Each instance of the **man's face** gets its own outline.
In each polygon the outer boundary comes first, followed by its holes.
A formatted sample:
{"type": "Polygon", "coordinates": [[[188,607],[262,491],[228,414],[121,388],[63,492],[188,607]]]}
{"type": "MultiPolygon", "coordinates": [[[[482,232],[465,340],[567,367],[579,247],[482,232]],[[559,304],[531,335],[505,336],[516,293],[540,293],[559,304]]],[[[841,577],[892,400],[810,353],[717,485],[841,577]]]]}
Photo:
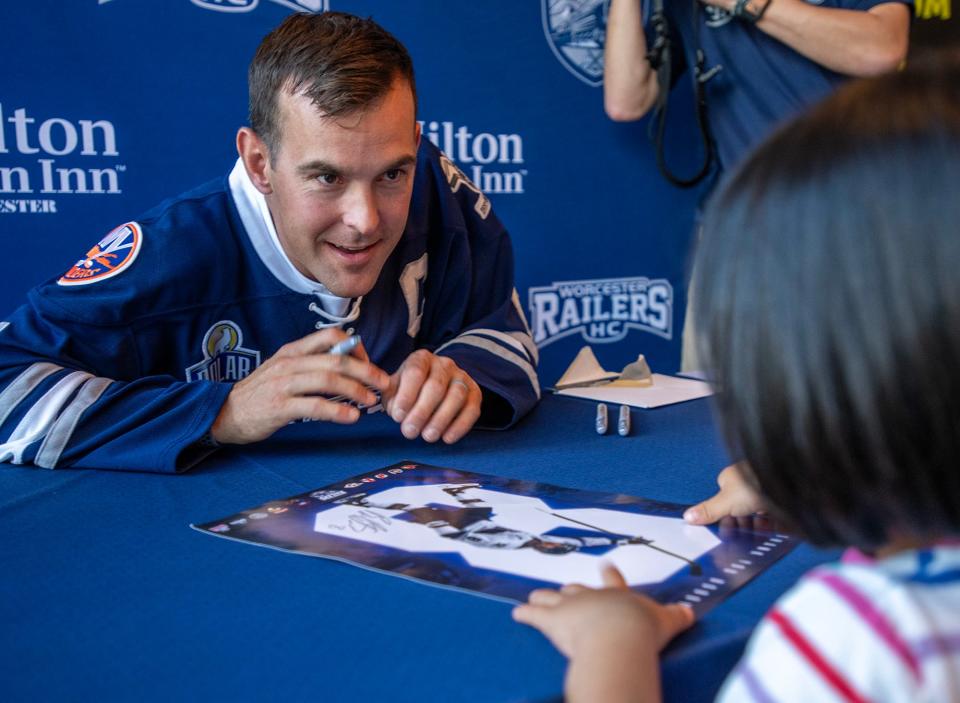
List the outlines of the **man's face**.
{"type": "Polygon", "coordinates": [[[337,118],[322,116],[308,98],[282,91],[278,97],[280,144],[270,157],[265,174],[272,190],[265,195],[281,245],[294,266],[306,276],[320,282],[335,295],[354,298],[368,293],[374,286],[386,260],[396,246],[405,228],[411,198],[419,134],[415,119],[412,93],[407,81],[396,80],[388,93],[378,102],[357,113],[337,118]]]}

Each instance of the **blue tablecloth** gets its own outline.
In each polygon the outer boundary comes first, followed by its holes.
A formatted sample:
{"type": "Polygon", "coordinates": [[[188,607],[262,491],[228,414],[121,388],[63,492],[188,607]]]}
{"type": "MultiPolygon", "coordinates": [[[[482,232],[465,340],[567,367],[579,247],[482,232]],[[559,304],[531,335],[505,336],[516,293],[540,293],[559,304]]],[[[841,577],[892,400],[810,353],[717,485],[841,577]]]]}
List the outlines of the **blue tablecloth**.
{"type": "MultiPolygon", "coordinates": [[[[292,425],[261,445],[222,450],[184,476],[0,467],[0,700],[126,700],[541,701],[559,698],[565,661],[538,632],[512,622],[509,604],[395,578],[339,563],[216,539],[187,527],[406,459],[478,472],[686,503],[711,495],[717,471],[726,461],[704,400],[633,414],[633,435],[596,436],[593,427],[595,405],[589,402],[550,397],[515,429],[499,433],[476,431],[452,448],[402,439],[398,426],[382,415],[365,416],[353,428],[313,424],[292,425]]],[[[717,608],[671,645],[662,658],[666,699],[686,702],[710,700],[765,609],[808,568],[832,556],[803,545],[717,608]]]]}

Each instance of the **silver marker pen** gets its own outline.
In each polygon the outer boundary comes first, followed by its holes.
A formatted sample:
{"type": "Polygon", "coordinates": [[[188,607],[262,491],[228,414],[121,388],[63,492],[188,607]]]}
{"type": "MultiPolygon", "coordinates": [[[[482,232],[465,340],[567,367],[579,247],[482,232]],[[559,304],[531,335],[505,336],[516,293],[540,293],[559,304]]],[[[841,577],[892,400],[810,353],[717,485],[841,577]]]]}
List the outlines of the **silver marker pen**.
{"type": "Polygon", "coordinates": [[[598,403],[597,408],[595,422],[595,427],[597,434],[603,435],[607,433],[608,427],[608,409],[605,403],[598,403]]]}
{"type": "Polygon", "coordinates": [[[333,355],[343,355],[348,354],[362,342],[360,335],[353,335],[332,346],[326,353],[333,355]]]}
{"type": "Polygon", "coordinates": [[[626,405],[621,405],[619,409],[617,431],[620,436],[626,436],[630,434],[631,426],[631,416],[630,407],[626,405]]]}
{"type": "MultiPolygon", "coordinates": [[[[342,402],[355,407],[362,411],[365,410],[367,414],[378,412],[383,410],[380,391],[368,385],[368,389],[373,392],[376,398],[375,402],[369,406],[355,402],[344,395],[334,396],[328,399],[333,402],[342,402]]],[[[348,354],[362,342],[360,335],[352,335],[333,346],[325,353],[333,355],[344,355],[348,354]]]]}

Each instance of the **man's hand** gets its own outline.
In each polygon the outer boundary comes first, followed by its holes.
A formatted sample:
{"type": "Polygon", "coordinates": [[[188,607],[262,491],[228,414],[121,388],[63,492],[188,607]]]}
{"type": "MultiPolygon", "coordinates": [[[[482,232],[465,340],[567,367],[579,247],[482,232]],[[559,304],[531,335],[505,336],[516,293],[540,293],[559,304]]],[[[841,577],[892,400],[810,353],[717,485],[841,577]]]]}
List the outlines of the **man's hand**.
{"type": "Polygon", "coordinates": [[[723,469],[718,476],[717,481],[720,490],[713,497],[690,508],[684,514],[684,519],[691,524],[704,525],[716,522],[726,517],[741,518],[765,511],[765,507],[761,498],[745,480],[738,464],[734,464],[723,469]]]}
{"type": "Polygon", "coordinates": [[[401,433],[410,440],[420,436],[429,443],[442,438],[447,445],[456,442],[470,430],[480,416],[482,393],[476,382],[451,359],[433,354],[426,350],[417,350],[409,356],[391,378],[390,390],[384,394],[382,401],[386,411],[396,422],[401,423],[401,433]]]}
{"type": "Polygon", "coordinates": [[[367,385],[386,393],[390,386],[390,378],[387,373],[372,364],[362,346],[358,346],[348,355],[332,355],[324,352],[348,336],[340,329],[328,328],[283,346],[270,358],[248,376],[235,384],[214,423],[211,432],[213,439],[222,444],[243,444],[264,439],[286,424],[304,418],[347,424],[355,423],[361,415],[358,409],[341,402],[333,402],[321,396],[344,396],[360,404],[371,405],[377,401],[367,385]]]}

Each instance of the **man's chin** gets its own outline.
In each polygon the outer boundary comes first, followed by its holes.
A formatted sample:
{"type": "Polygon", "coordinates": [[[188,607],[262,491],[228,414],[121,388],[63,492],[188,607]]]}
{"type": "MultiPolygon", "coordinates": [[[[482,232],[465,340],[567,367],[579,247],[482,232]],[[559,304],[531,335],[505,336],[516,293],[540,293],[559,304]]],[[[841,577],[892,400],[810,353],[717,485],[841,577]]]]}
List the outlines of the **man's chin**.
{"type": "Polygon", "coordinates": [[[328,283],[322,280],[320,280],[330,293],[341,298],[357,298],[370,292],[376,283],[377,279],[365,275],[361,277],[353,276],[340,276],[328,283]]]}
{"type": "Polygon", "coordinates": [[[367,294],[374,288],[381,274],[386,261],[377,259],[357,266],[345,265],[341,262],[333,261],[323,262],[327,265],[317,266],[312,272],[313,278],[321,283],[330,293],[343,298],[356,298],[367,294]]]}

